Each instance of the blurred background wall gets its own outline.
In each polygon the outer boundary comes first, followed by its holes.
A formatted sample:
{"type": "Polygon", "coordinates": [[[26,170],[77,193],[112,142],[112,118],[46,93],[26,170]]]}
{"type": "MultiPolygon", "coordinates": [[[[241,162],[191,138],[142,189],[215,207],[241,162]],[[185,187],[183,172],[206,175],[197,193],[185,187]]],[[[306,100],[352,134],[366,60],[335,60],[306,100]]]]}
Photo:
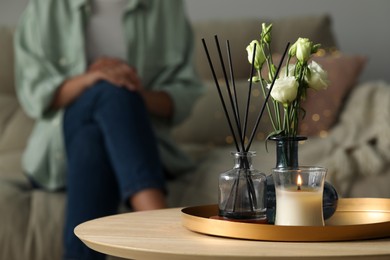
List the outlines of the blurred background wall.
{"type": "MultiPolygon", "coordinates": [[[[259,23],[264,19],[271,19],[283,17],[322,14],[326,13],[332,15],[334,31],[340,48],[344,53],[351,54],[359,54],[367,56],[369,60],[361,79],[363,81],[375,79],[382,79],[390,82],[390,0],[238,0],[184,0],[187,2],[188,14],[192,21],[202,21],[212,19],[223,19],[247,17],[252,17],[259,18],[259,23]]],[[[15,25],[20,14],[28,1],[29,0],[0,0],[0,25],[15,25]]]]}

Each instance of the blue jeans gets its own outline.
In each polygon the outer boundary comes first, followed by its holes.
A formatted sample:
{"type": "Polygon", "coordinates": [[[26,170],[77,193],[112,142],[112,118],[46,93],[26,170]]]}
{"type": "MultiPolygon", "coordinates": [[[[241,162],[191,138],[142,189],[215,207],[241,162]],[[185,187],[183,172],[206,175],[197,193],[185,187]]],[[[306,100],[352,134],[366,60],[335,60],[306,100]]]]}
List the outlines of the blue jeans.
{"type": "Polygon", "coordinates": [[[142,98],[138,93],[114,86],[104,81],[100,81],[86,91],[66,109],[64,117],[64,137],[68,162],[67,177],[67,201],[64,232],[64,239],[65,259],[104,259],[104,255],[87,248],[73,233],[74,228],[79,224],[88,220],[117,213],[118,204],[122,201],[128,201],[132,195],[144,189],[153,188],[165,190],[163,169],[159,158],[156,139],[142,98]]]}

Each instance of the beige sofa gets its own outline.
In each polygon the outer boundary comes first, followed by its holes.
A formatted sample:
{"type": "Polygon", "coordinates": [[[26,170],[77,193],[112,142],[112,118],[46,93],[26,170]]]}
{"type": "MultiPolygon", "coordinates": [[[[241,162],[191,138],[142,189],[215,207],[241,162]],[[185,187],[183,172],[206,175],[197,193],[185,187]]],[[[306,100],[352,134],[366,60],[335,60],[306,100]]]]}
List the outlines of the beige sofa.
{"type": "MultiPolygon", "coordinates": [[[[0,215],[0,259],[17,260],[48,260],[60,259],[62,252],[62,229],[64,210],[65,192],[49,192],[33,189],[23,174],[20,163],[21,156],[33,124],[32,120],[28,118],[19,105],[14,90],[12,38],[12,29],[1,27],[0,32],[0,215]]],[[[232,45],[237,84],[239,95],[243,100],[247,89],[249,68],[245,51],[246,45],[259,34],[260,21],[256,19],[231,21],[213,21],[195,24],[196,54],[197,68],[206,85],[206,93],[199,101],[194,109],[193,114],[187,121],[173,131],[173,135],[180,144],[197,162],[198,168],[169,183],[169,204],[173,207],[201,204],[217,203],[217,176],[232,167],[232,159],[229,154],[234,148],[230,142],[228,128],[224,119],[215,88],[211,80],[210,72],[199,40],[204,36],[213,50],[213,34],[219,34],[221,41],[228,38],[232,45]]],[[[367,86],[356,87],[358,77],[363,65],[359,65],[351,74],[355,77],[347,85],[346,90],[341,94],[330,94],[330,103],[338,100],[335,118],[339,121],[331,123],[332,128],[311,136],[307,142],[300,147],[301,164],[322,165],[339,172],[329,175],[329,180],[336,182],[341,196],[368,197],[390,197],[390,172],[384,170],[383,165],[390,166],[390,159],[383,155],[380,163],[365,163],[370,170],[373,166],[376,172],[364,175],[357,171],[344,175],[336,165],[333,151],[337,148],[337,136],[343,135],[343,118],[347,118],[353,104],[341,106],[348,93],[350,100],[359,95],[367,86]]],[[[274,21],[274,50],[280,53],[287,41],[294,41],[299,36],[306,36],[317,42],[323,43],[325,47],[335,47],[336,42],[332,33],[330,19],[326,15],[317,17],[291,18],[274,21]]],[[[256,168],[268,174],[275,163],[274,145],[270,143],[268,153],[262,140],[270,128],[265,118],[260,126],[252,150],[257,151],[257,156],[254,163],[256,168]]],[[[254,89],[250,125],[253,125],[253,119],[262,103],[254,89]]],[[[374,83],[374,87],[386,92],[386,83],[374,83]]],[[[349,149],[346,156],[355,154],[347,144],[344,149],[349,149]]],[[[353,64],[363,64],[362,59],[352,60],[353,64]]],[[[337,88],[330,88],[329,93],[338,92],[337,88]]],[[[343,64],[342,69],[355,67],[343,64]]],[[[330,68],[340,68],[335,63],[330,68]]]]}

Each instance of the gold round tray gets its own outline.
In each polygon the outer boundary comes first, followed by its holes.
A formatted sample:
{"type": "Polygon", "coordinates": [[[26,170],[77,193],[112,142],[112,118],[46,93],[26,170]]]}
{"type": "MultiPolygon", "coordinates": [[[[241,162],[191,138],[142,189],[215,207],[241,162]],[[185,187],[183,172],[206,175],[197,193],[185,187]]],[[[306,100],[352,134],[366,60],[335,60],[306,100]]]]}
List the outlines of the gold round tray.
{"type": "Polygon", "coordinates": [[[189,207],[182,209],[182,224],[190,230],[204,234],[218,236],[233,238],[254,240],[307,242],[312,241],[344,241],[390,237],[390,199],[363,198],[340,199],[335,213],[331,218],[327,220],[325,226],[281,226],[266,224],[246,223],[212,219],[210,217],[218,215],[218,206],[216,205],[189,207]]]}

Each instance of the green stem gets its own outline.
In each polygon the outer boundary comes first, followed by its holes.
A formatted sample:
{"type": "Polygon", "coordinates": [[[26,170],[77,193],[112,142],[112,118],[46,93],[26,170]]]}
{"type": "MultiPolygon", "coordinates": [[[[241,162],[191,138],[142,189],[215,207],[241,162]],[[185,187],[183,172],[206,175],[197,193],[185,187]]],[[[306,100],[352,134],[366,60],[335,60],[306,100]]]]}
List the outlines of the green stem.
{"type": "Polygon", "coordinates": [[[289,113],[290,127],[290,134],[292,134],[292,136],[296,136],[297,130],[297,126],[298,118],[296,106],[297,102],[296,100],[294,103],[293,101],[293,106],[291,108],[289,113]]]}
{"type": "Polygon", "coordinates": [[[280,111],[279,104],[278,102],[274,100],[273,102],[275,111],[275,113],[277,117],[278,130],[281,130],[281,125],[282,127],[281,120],[280,111]]]}
{"type": "MultiPolygon", "coordinates": [[[[274,130],[276,131],[276,126],[274,121],[274,117],[273,117],[271,109],[268,102],[266,104],[267,111],[269,115],[270,120],[274,130]]],[[[266,94],[267,95],[265,91],[265,88],[261,74],[261,72],[262,71],[258,70],[258,75],[260,79],[261,89],[262,89],[263,97],[266,98],[266,94]]]]}
{"type": "Polygon", "coordinates": [[[291,132],[290,126],[291,128],[290,119],[290,115],[289,117],[290,112],[291,111],[289,111],[291,107],[290,106],[286,106],[285,108],[284,106],[284,116],[285,126],[284,130],[285,129],[287,133],[287,136],[290,136],[291,132]]]}
{"type": "Polygon", "coordinates": [[[292,103],[292,109],[290,117],[292,121],[292,125],[290,126],[292,135],[296,137],[298,130],[299,117],[300,107],[300,103],[305,90],[304,80],[304,76],[306,73],[307,68],[306,64],[301,64],[298,66],[296,66],[296,69],[295,74],[299,74],[297,78],[298,84],[299,84],[297,96],[296,100],[292,103]]]}

